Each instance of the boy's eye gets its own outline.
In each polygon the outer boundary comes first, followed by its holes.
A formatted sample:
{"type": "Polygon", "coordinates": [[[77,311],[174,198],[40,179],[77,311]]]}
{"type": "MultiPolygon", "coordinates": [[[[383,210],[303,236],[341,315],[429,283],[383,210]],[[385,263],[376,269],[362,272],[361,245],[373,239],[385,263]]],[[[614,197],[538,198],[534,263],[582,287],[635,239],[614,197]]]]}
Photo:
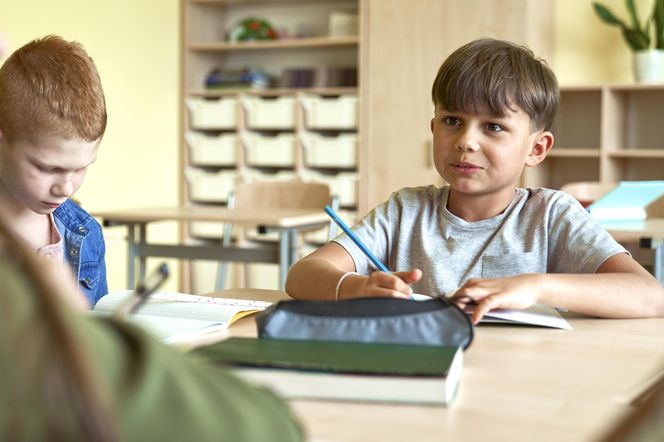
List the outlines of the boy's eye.
{"type": "Polygon", "coordinates": [[[453,117],[445,117],[443,120],[444,123],[449,126],[455,126],[459,124],[459,120],[457,118],[453,117]]]}
{"type": "Polygon", "coordinates": [[[500,132],[504,130],[503,127],[498,124],[494,123],[488,123],[486,126],[487,130],[490,132],[500,132]]]}

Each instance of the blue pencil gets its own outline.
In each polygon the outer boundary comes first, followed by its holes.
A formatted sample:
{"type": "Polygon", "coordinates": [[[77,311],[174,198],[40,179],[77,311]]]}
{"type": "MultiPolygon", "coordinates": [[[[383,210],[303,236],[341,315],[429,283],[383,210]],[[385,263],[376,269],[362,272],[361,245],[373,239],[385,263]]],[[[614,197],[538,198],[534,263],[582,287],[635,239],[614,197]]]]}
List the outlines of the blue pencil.
{"type": "Polygon", "coordinates": [[[375,266],[380,270],[384,272],[389,274],[390,270],[380,261],[376,258],[360,239],[359,239],[349,227],[337,214],[328,204],[324,210],[331,218],[350,238],[360,249],[375,266]]]}

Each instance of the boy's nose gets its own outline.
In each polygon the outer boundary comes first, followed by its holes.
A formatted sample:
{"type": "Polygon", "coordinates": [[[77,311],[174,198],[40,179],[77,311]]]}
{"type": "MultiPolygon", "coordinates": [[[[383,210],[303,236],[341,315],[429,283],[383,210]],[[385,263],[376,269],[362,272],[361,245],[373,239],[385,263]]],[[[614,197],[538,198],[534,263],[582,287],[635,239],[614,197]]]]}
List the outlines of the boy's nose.
{"type": "Polygon", "coordinates": [[[51,191],[53,195],[60,197],[64,197],[68,198],[73,194],[74,188],[73,181],[70,178],[64,179],[53,185],[51,191]]]}
{"type": "Polygon", "coordinates": [[[464,151],[475,151],[479,150],[479,143],[476,138],[472,135],[472,131],[467,130],[457,139],[455,147],[459,150],[464,151]]]}

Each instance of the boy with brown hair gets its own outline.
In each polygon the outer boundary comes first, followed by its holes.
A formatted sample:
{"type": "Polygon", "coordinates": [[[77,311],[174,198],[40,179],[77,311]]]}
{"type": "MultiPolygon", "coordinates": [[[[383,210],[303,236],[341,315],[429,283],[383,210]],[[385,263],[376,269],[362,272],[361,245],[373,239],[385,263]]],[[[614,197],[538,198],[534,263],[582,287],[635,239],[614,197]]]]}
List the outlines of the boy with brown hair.
{"type": "Polygon", "coordinates": [[[353,230],[375,256],[395,271],[389,274],[375,270],[364,254],[343,234],[297,263],[289,273],[285,289],[294,298],[321,299],[343,299],[365,296],[385,296],[406,297],[413,292],[431,295],[454,293],[454,300],[462,307],[475,302],[472,319],[475,324],[492,308],[522,309],[539,302],[594,316],[618,318],[664,316],[664,290],[571,196],[562,192],[543,188],[516,188],[524,167],[534,167],[543,161],[555,142],[551,131],[559,100],[559,90],[555,76],[543,60],[537,59],[528,48],[496,39],[482,39],[468,43],[451,54],[440,68],[432,88],[435,111],[431,124],[434,162],[438,173],[449,184],[440,188],[432,186],[401,189],[354,226],[353,230]]]}
{"type": "Polygon", "coordinates": [[[101,227],[89,214],[69,199],[81,185],[87,169],[96,160],[98,148],[106,127],[106,108],[101,82],[94,63],[80,44],[66,41],[55,35],[33,41],[16,50],[0,68],[0,203],[10,215],[16,235],[40,255],[66,262],[77,279],[80,288],[90,304],[94,305],[107,291],[106,274],[104,258],[105,248],[101,227]]]}

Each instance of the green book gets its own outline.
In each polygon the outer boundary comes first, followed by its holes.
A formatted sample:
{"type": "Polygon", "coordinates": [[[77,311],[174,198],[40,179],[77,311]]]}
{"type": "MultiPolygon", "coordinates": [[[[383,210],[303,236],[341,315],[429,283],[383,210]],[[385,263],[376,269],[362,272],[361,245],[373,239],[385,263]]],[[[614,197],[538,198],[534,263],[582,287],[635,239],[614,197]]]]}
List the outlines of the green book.
{"type": "Polygon", "coordinates": [[[373,402],[414,403],[444,405],[452,403],[461,377],[463,350],[456,347],[447,347],[285,340],[233,337],[195,351],[200,356],[212,362],[227,366],[238,375],[250,381],[267,387],[286,398],[373,402]]]}

